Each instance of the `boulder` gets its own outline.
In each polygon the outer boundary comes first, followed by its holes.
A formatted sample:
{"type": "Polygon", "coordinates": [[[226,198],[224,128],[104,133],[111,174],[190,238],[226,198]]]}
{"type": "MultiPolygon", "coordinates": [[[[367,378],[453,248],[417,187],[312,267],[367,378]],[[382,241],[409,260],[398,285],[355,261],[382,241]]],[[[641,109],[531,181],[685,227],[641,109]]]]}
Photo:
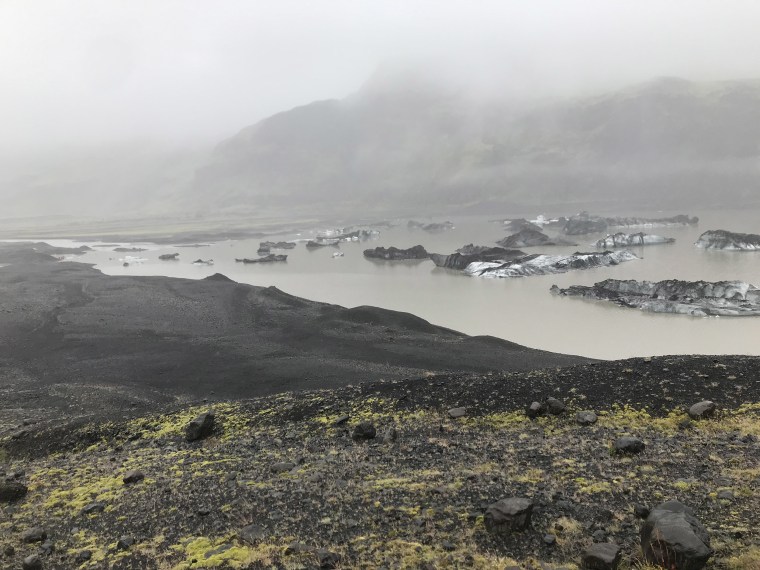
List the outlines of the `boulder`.
{"type": "Polygon", "coordinates": [[[42,570],[43,564],[39,556],[37,555],[30,555],[23,559],[21,568],[24,570],[42,570]]]}
{"type": "Polygon", "coordinates": [[[82,510],[82,514],[91,514],[103,512],[105,508],[105,503],[101,502],[93,502],[86,505],[82,510]]]}
{"type": "Polygon", "coordinates": [[[188,423],[185,429],[185,439],[189,442],[196,441],[207,437],[212,433],[215,423],[215,414],[214,410],[209,410],[203,413],[202,413],[188,423]]]}
{"type": "Polygon", "coordinates": [[[374,425],[370,422],[361,422],[355,426],[352,436],[353,439],[359,441],[364,441],[376,438],[376,429],[374,425]]]}
{"type": "Polygon", "coordinates": [[[575,420],[578,425],[586,426],[595,424],[598,420],[597,416],[595,412],[590,410],[584,410],[586,411],[581,411],[576,414],[575,420]]]}
{"type": "Polygon", "coordinates": [[[26,496],[28,489],[24,484],[16,481],[8,481],[0,480],[0,503],[16,501],[26,496]]]}
{"type": "Polygon", "coordinates": [[[548,413],[552,415],[560,415],[565,411],[566,407],[564,403],[560,400],[552,397],[550,397],[545,400],[545,408],[548,413]]]}
{"type": "Polygon", "coordinates": [[[539,402],[534,401],[530,405],[526,410],[526,414],[528,418],[533,419],[540,416],[545,415],[546,411],[544,405],[539,402]]]}
{"type": "Polygon", "coordinates": [[[134,538],[130,536],[123,536],[119,538],[116,546],[117,550],[127,550],[133,546],[136,542],[134,538]]]}
{"type": "Polygon", "coordinates": [[[625,436],[617,439],[614,443],[614,449],[616,453],[625,454],[637,454],[643,452],[645,448],[645,443],[640,438],[625,436]]]}
{"type": "Polygon", "coordinates": [[[466,408],[462,407],[457,407],[448,410],[448,415],[449,417],[454,419],[462,417],[466,415],[466,408]]]}
{"type": "Polygon", "coordinates": [[[533,503],[530,499],[524,498],[514,497],[502,499],[490,505],[487,509],[484,518],[485,527],[490,533],[502,534],[525,530],[530,524],[533,507],[533,503]]]}
{"type": "Polygon", "coordinates": [[[325,549],[321,549],[316,552],[316,554],[320,569],[328,570],[337,568],[337,567],[340,562],[341,558],[339,554],[329,551],[325,549]]]}
{"type": "Polygon", "coordinates": [[[129,470],[123,477],[123,481],[125,485],[135,484],[143,480],[145,476],[141,471],[137,470],[129,470]]]}
{"type": "Polygon", "coordinates": [[[717,408],[716,404],[711,401],[705,400],[691,406],[688,411],[688,414],[692,419],[697,420],[709,418],[713,416],[717,408]]]}
{"type": "Polygon", "coordinates": [[[294,469],[296,465],[292,462],[279,462],[272,465],[270,469],[274,473],[283,473],[288,472],[294,469]]]}
{"type": "Polygon", "coordinates": [[[46,540],[47,536],[46,530],[41,527],[34,527],[25,531],[21,535],[21,542],[26,543],[42,542],[46,540]]]}
{"type": "Polygon", "coordinates": [[[269,532],[262,526],[254,524],[249,524],[238,531],[237,535],[239,539],[249,544],[254,545],[265,539],[269,532]]]}
{"type": "Polygon", "coordinates": [[[588,570],[615,570],[621,562],[622,554],[620,547],[612,543],[595,543],[588,547],[584,552],[582,556],[582,567],[588,570]]]}
{"type": "Polygon", "coordinates": [[[677,501],[669,501],[654,508],[641,527],[641,544],[644,557],[648,563],[674,570],[701,570],[713,553],[707,531],[690,508],[677,501]]]}

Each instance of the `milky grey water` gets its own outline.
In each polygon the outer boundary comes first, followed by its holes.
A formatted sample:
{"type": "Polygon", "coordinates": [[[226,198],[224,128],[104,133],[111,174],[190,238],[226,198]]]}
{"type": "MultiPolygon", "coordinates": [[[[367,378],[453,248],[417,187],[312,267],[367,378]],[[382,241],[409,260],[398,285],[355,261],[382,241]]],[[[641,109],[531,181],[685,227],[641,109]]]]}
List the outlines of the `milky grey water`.
{"type": "MultiPolygon", "coordinates": [[[[552,296],[548,289],[554,284],[564,287],[574,284],[589,285],[607,278],[658,280],[675,278],[689,280],[743,280],[760,286],[760,252],[705,251],[692,246],[699,234],[711,228],[760,234],[760,217],[756,211],[686,212],[626,212],[630,215],[667,216],[680,213],[700,216],[698,227],[644,229],[643,231],[676,238],[676,244],[629,248],[643,259],[617,266],[546,276],[511,279],[490,279],[463,276],[460,272],[436,268],[432,262],[380,262],[368,260],[361,255],[365,248],[384,246],[409,247],[421,243],[429,252],[450,253],[467,243],[490,245],[507,234],[500,225],[488,222],[488,217],[452,218],[456,229],[436,234],[408,230],[405,225],[382,230],[377,240],[339,245],[344,257],[332,258],[335,247],[307,250],[303,242],[288,252],[287,263],[245,265],[234,261],[236,257],[256,257],[259,240],[220,241],[207,247],[185,248],[144,244],[150,250],[140,253],[115,253],[109,248],[99,248],[75,259],[95,264],[103,273],[118,275],[161,275],[199,279],[218,272],[240,282],[264,286],[273,285],[289,293],[306,298],[348,306],[373,305],[416,314],[432,322],[474,335],[492,335],[540,349],[604,358],[684,353],[723,354],[760,354],[760,318],[706,318],[650,314],[605,303],[552,296]],[[141,256],[148,261],[123,266],[124,255],[141,256]],[[158,261],[159,254],[180,252],[179,261],[158,261]],[[191,262],[197,258],[214,259],[214,266],[194,266],[191,262]]],[[[575,251],[594,251],[590,244],[602,235],[578,236],[579,247],[526,248],[528,253],[571,253],[575,251]]],[[[271,236],[266,239],[305,239],[314,236],[306,232],[302,235],[271,236]]]]}

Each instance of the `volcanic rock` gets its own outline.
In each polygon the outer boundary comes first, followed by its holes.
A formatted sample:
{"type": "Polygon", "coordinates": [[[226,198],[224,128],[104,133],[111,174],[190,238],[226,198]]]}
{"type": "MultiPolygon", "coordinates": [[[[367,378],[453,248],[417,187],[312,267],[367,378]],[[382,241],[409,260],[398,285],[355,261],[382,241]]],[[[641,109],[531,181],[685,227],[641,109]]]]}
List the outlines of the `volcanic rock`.
{"type": "Polygon", "coordinates": [[[502,534],[514,531],[521,531],[526,529],[530,524],[533,507],[533,502],[526,498],[504,498],[490,505],[487,509],[484,518],[484,523],[487,530],[492,533],[502,534]]]}
{"type": "Polygon", "coordinates": [[[675,570],[699,570],[704,567],[707,561],[713,553],[707,531],[690,508],[676,501],[669,501],[654,508],[645,521],[641,529],[641,544],[645,560],[652,564],[675,570]]]}

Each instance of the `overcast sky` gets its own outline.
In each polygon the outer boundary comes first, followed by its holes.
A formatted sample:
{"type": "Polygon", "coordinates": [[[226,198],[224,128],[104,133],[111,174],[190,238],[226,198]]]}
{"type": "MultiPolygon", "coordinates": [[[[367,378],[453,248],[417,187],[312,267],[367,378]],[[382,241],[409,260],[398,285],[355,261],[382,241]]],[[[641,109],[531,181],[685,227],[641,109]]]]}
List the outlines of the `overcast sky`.
{"type": "Polygon", "coordinates": [[[581,93],[667,75],[698,79],[760,77],[760,1],[658,0],[654,1],[514,0],[299,0],[0,0],[0,148],[23,148],[132,139],[140,137],[178,141],[219,140],[268,115],[317,99],[342,97],[354,91],[384,62],[439,62],[482,89],[504,88],[521,95],[534,92],[537,96],[581,93]]]}

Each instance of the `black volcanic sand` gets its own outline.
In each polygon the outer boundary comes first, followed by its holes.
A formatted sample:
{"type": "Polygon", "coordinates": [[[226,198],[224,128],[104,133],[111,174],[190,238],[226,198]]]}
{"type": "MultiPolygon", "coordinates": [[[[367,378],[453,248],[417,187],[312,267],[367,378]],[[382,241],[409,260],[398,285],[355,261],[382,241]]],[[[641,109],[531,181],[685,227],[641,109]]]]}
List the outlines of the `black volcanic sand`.
{"type": "Polygon", "coordinates": [[[59,417],[110,418],[152,410],[169,403],[212,396],[236,399],[293,390],[337,387],[362,380],[395,379],[451,371],[523,370],[585,362],[589,360],[535,350],[490,337],[471,337],[432,324],[410,314],[369,307],[347,308],[300,299],[278,290],[235,283],[222,276],[196,280],[155,277],[110,277],[82,263],[58,262],[50,254],[72,253],[68,250],[38,244],[4,244],[0,250],[0,284],[0,435],[25,417],[55,422],[59,417]]]}
{"type": "Polygon", "coordinates": [[[692,507],[710,534],[715,554],[708,567],[755,570],[760,559],[758,517],[760,502],[760,357],[676,357],[607,362],[511,373],[439,375],[269,396],[243,401],[215,401],[117,422],[49,426],[17,426],[29,432],[0,441],[5,450],[4,471],[30,488],[26,497],[5,507],[0,522],[0,552],[10,546],[16,551],[0,561],[12,569],[40,547],[21,543],[20,535],[30,527],[44,526],[56,550],[43,558],[47,568],[318,568],[318,547],[340,555],[342,568],[504,568],[515,565],[540,570],[577,567],[582,550],[595,540],[617,542],[623,549],[625,568],[639,566],[639,520],[634,515],[634,504],[649,507],[674,498],[692,507]],[[536,503],[530,529],[497,537],[484,529],[483,515],[488,504],[508,496],[526,496],[536,503]],[[189,444],[182,436],[185,423],[210,406],[216,410],[216,429],[209,438],[189,444]],[[532,401],[552,396],[562,399],[569,406],[564,415],[528,420],[522,410],[532,401]],[[638,456],[612,454],[612,443],[623,434],[643,438],[647,448],[638,456]],[[713,399],[720,407],[713,419],[690,421],[683,410],[703,399],[713,399]],[[379,436],[365,443],[352,440],[351,433],[360,422],[372,422],[379,436]],[[593,408],[600,418],[594,426],[577,426],[574,413],[593,408]],[[121,477],[132,468],[142,470],[145,480],[126,486],[121,477]],[[116,544],[121,536],[135,538],[135,544],[122,550],[116,544]],[[450,419],[448,409],[465,406],[463,418],[450,419]],[[95,501],[102,510],[85,515],[82,509],[95,501]],[[91,554],[89,563],[74,563],[84,550],[91,554]],[[395,442],[382,437],[391,427],[397,431],[395,442]],[[555,536],[555,545],[545,543],[547,533],[555,536]]]}

